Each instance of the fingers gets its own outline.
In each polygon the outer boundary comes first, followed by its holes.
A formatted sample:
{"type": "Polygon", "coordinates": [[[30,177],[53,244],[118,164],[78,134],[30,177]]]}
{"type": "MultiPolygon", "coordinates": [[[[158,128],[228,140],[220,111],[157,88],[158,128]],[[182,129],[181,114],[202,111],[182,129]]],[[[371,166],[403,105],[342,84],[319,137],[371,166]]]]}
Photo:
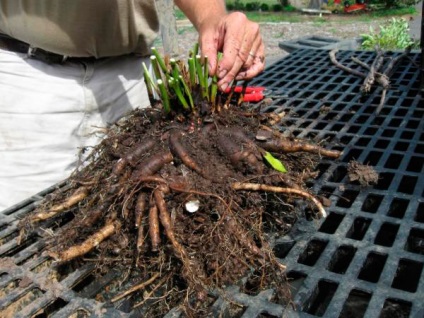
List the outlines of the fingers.
{"type": "Polygon", "coordinates": [[[223,57],[218,66],[217,72],[219,79],[218,85],[224,91],[234,79],[250,79],[264,70],[264,47],[260,33],[258,24],[248,20],[244,14],[240,13],[233,13],[228,15],[223,28],[217,37],[223,37],[223,57]]]}
{"type": "Polygon", "coordinates": [[[217,68],[217,62],[218,48],[222,47],[223,43],[220,43],[219,30],[212,29],[199,34],[199,42],[201,51],[203,56],[207,56],[209,65],[209,75],[215,75],[217,68]]]}
{"type": "Polygon", "coordinates": [[[264,46],[258,24],[248,20],[244,14],[240,12],[235,12],[227,15],[218,20],[211,21],[211,23],[204,23],[199,31],[199,40],[201,51],[203,56],[208,56],[209,64],[209,71],[211,75],[217,74],[219,79],[218,84],[221,90],[225,90],[235,79],[238,80],[250,79],[257,75],[264,70],[264,46]],[[221,60],[217,62],[217,52],[223,51],[223,56],[221,60]]]}
{"type": "Polygon", "coordinates": [[[249,64],[246,63],[245,67],[242,68],[236,76],[235,79],[238,80],[245,80],[250,79],[254,77],[263,71],[265,67],[264,47],[263,43],[258,49],[256,53],[252,59],[251,58],[252,62],[253,63],[249,64]]]}

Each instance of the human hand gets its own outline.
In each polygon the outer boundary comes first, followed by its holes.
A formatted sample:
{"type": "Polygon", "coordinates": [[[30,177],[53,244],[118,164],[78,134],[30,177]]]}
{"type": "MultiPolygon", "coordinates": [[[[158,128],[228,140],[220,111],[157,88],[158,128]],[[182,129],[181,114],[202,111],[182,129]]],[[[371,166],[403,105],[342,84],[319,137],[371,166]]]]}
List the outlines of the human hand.
{"type": "Polygon", "coordinates": [[[218,19],[212,18],[203,22],[199,29],[199,42],[203,56],[208,56],[209,66],[209,71],[211,75],[218,75],[218,85],[221,90],[225,90],[233,80],[245,80],[250,79],[262,72],[265,66],[264,47],[258,24],[247,19],[247,18],[242,12],[235,12],[223,16],[218,19]],[[221,60],[217,62],[217,56],[218,52],[222,52],[223,56],[221,60]]]}

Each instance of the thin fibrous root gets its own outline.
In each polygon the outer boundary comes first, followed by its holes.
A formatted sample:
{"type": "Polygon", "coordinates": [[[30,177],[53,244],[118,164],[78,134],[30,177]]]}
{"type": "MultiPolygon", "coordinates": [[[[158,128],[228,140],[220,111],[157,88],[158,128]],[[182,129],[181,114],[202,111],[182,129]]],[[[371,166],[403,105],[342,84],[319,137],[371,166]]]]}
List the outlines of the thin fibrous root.
{"type": "Polygon", "coordinates": [[[159,277],[160,273],[156,273],[149,279],[139,284],[135,285],[126,291],[118,295],[111,299],[111,301],[112,303],[117,301],[125,297],[130,294],[135,292],[146,287],[152,283],[159,277]]]}
{"type": "Polygon", "coordinates": [[[278,193],[282,193],[296,195],[306,198],[312,201],[317,207],[319,211],[319,215],[326,218],[327,214],[323,206],[319,200],[310,194],[304,191],[296,189],[271,186],[263,184],[247,183],[236,182],[231,185],[232,189],[237,190],[261,191],[278,193]]]}
{"type": "Polygon", "coordinates": [[[151,296],[158,289],[171,277],[171,274],[169,274],[165,276],[152,288],[153,289],[149,292],[144,294],[143,297],[144,299],[133,306],[133,309],[135,309],[143,305],[151,296]]]}
{"type": "Polygon", "coordinates": [[[305,152],[318,154],[326,157],[338,159],[341,156],[342,152],[334,150],[328,150],[319,146],[307,143],[302,141],[279,138],[280,139],[275,139],[261,143],[259,143],[265,150],[279,153],[283,152],[284,153],[301,152],[301,151],[305,152]]]}
{"type": "Polygon", "coordinates": [[[69,261],[78,257],[86,254],[92,250],[96,247],[102,242],[111,236],[118,231],[121,226],[120,222],[116,220],[114,221],[111,220],[95,233],[91,235],[86,239],[81,244],[72,246],[66,250],[58,253],[50,252],[49,255],[55,259],[64,262],[69,261]]]}
{"type": "Polygon", "coordinates": [[[37,213],[30,218],[30,222],[37,222],[41,221],[46,220],[53,217],[59,213],[69,209],[80,202],[87,197],[89,193],[88,188],[84,187],[80,187],[68,198],[63,202],[50,208],[47,212],[43,212],[37,213]]]}
{"type": "Polygon", "coordinates": [[[234,234],[241,245],[243,246],[255,256],[264,257],[264,255],[260,248],[258,248],[251,237],[247,236],[244,232],[240,230],[242,228],[239,224],[231,215],[227,215],[226,218],[226,225],[230,230],[230,232],[234,234]]]}

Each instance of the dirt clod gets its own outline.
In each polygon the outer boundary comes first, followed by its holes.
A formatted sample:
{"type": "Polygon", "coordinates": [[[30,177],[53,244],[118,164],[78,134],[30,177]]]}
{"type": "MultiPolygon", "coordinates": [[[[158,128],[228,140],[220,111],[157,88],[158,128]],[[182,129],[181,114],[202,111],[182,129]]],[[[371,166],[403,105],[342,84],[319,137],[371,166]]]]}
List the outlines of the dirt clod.
{"type": "Polygon", "coordinates": [[[109,303],[124,296],[134,308],[144,307],[145,316],[161,316],[177,305],[182,307],[186,316],[205,316],[212,302],[211,291],[220,290],[224,285],[239,284],[242,278],[253,274],[258,279],[257,291],[273,288],[277,291],[276,301],[282,301],[288,297],[289,289],[284,278],[285,267],[274,255],[267,237],[276,233],[282,235],[288,232],[299,215],[296,203],[300,198],[307,202],[317,218],[326,214],[322,203],[306,186],[322,156],[336,158],[340,153],[326,149],[303,140],[287,139],[271,128],[269,121],[276,119],[266,114],[252,113],[242,107],[231,108],[220,113],[209,113],[206,122],[192,115],[165,118],[157,108],[134,111],[128,118],[111,128],[106,139],[94,149],[87,161],[68,179],[67,186],[53,193],[20,223],[21,237],[33,234],[35,229],[66,216],[70,221],[57,229],[53,236],[45,237],[47,253],[57,259],[59,266],[77,266],[86,261],[96,264],[98,276],[111,271],[121,272],[120,279],[95,297],[109,303]],[[283,163],[289,172],[283,173],[275,170],[262,158],[266,150],[283,163]],[[196,202],[196,212],[187,211],[187,202],[196,202]],[[267,132],[265,138],[256,138],[258,131],[267,132]],[[148,141],[148,147],[141,146],[148,141]],[[75,196],[82,191],[84,195],[75,196]]]}
{"type": "Polygon", "coordinates": [[[377,172],[370,166],[361,164],[355,161],[350,161],[348,165],[348,173],[349,181],[352,182],[359,182],[360,185],[365,187],[370,185],[377,184],[378,182],[379,176],[377,172]]]}

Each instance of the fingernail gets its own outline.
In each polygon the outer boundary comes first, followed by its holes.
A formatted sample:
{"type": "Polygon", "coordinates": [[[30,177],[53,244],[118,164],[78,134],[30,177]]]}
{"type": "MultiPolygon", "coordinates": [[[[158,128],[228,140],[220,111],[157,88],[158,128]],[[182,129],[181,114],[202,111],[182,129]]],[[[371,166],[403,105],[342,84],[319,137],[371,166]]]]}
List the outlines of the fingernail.
{"type": "Polygon", "coordinates": [[[219,78],[223,78],[227,73],[227,70],[224,69],[220,71],[218,75],[219,78]]]}
{"type": "Polygon", "coordinates": [[[223,83],[220,87],[222,91],[225,91],[228,87],[228,83],[223,83]]]}

